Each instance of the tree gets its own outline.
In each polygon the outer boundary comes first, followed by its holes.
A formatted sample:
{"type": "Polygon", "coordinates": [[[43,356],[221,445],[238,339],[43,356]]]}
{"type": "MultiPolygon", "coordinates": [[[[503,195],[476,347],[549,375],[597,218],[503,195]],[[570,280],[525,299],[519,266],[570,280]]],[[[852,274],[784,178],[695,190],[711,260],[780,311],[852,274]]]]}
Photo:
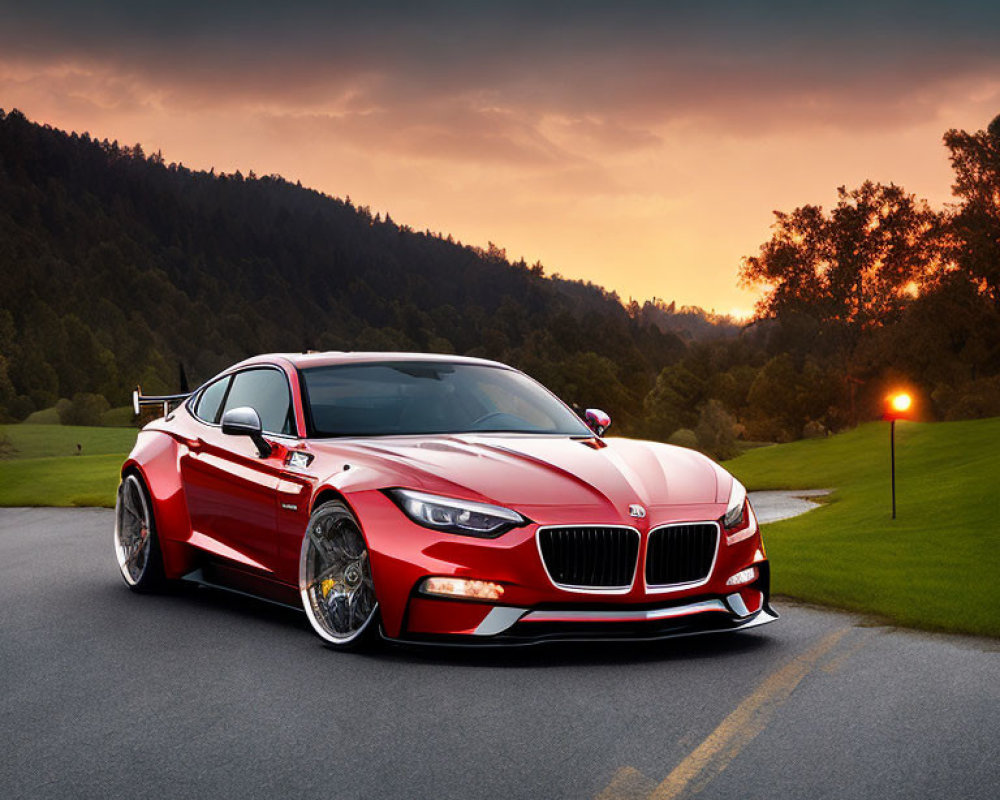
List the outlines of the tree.
{"type": "Polygon", "coordinates": [[[705,382],[683,364],[677,364],[663,369],[657,378],[654,386],[644,400],[644,409],[648,436],[665,442],[676,431],[681,428],[693,428],[697,421],[696,407],[704,398],[705,382]]]}
{"type": "Polygon", "coordinates": [[[954,129],[948,131],[944,138],[955,174],[954,193],[961,201],[950,220],[952,254],[957,264],[982,291],[987,294],[996,306],[1000,308],[1000,115],[986,129],[971,133],[954,129]]]}
{"type": "Polygon", "coordinates": [[[102,415],[110,409],[108,401],[102,395],[91,393],[77,393],[69,404],[62,406],[59,410],[60,424],[68,425],[98,426],[102,424],[102,415]]]}
{"type": "Polygon", "coordinates": [[[618,378],[618,370],[616,364],[610,359],[591,352],[575,354],[564,362],[561,369],[564,389],[564,399],[583,408],[601,408],[611,415],[616,428],[620,431],[627,431],[631,420],[629,412],[634,404],[627,390],[618,378]]]}
{"type": "Polygon", "coordinates": [[[916,294],[936,268],[938,216],[926,203],[893,184],[887,186],[866,181],[861,187],[848,193],[843,186],[838,190],[839,202],[831,214],[829,232],[833,258],[828,278],[832,299],[838,312],[848,321],[864,327],[885,322],[896,315],[906,302],[916,294]]]}
{"type": "Polygon", "coordinates": [[[722,460],[735,456],[738,451],[736,440],[737,425],[733,416],[728,413],[722,403],[714,399],[710,399],[700,407],[698,423],[695,432],[700,449],[717,459],[722,460]]]}
{"type": "Polygon", "coordinates": [[[790,317],[800,314],[857,331],[892,319],[938,267],[938,216],[927,204],[893,184],[885,185],[867,181],[852,191],[840,186],[836,207],[827,215],[820,206],[805,205],[789,213],[777,212],[772,237],[761,246],[759,254],[743,260],[739,276],[744,286],[765,286],[765,293],[757,307],[758,317],[790,317]]]}
{"type": "Polygon", "coordinates": [[[769,441],[787,441],[799,438],[805,425],[812,421],[828,422],[831,407],[836,407],[841,402],[839,382],[812,359],[806,359],[800,367],[789,354],[784,353],[770,360],[759,372],[750,389],[745,423],[748,438],[769,441]]]}

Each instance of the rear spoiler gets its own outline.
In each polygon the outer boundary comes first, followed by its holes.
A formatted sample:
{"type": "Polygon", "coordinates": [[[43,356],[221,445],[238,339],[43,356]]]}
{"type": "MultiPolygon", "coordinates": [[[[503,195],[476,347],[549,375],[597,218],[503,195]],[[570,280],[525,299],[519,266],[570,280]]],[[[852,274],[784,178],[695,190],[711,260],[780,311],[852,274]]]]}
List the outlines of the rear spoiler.
{"type": "Polygon", "coordinates": [[[142,394],[141,386],[137,386],[136,390],[132,394],[132,398],[133,412],[139,416],[142,406],[162,405],[163,415],[166,416],[169,412],[171,408],[171,404],[178,404],[191,396],[192,392],[168,395],[159,395],[155,396],[142,394]]]}

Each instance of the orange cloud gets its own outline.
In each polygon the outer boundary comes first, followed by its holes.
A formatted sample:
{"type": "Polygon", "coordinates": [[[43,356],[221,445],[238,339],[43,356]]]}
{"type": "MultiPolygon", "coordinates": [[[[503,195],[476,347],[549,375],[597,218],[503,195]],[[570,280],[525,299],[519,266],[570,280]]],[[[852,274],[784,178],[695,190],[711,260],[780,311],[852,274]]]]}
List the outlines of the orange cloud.
{"type": "Polygon", "coordinates": [[[636,298],[658,296],[720,309],[750,308],[753,298],[734,284],[739,261],[767,237],[771,209],[832,200],[836,186],[871,179],[897,182],[939,204],[947,199],[951,175],[939,137],[947,127],[982,128],[1000,109],[1000,9],[972,3],[926,6],[916,13],[858,2],[825,10],[801,3],[731,3],[695,8],[662,3],[574,4],[570,15],[546,4],[432,4],[417,11],[404,4],[387,12],[329,4],[277,7],[254,3],[194,4],[179,0],[168,16],[114,1],[87,8],[72,2],[31,4],[0,30],[0,105],[20,108],[39,121],[143,146],[194,167],[278,173],[336,195],[346,195],[420,229],[449,232],[469,243],[492,241],[566,276],[589,279],[636,298]]]}

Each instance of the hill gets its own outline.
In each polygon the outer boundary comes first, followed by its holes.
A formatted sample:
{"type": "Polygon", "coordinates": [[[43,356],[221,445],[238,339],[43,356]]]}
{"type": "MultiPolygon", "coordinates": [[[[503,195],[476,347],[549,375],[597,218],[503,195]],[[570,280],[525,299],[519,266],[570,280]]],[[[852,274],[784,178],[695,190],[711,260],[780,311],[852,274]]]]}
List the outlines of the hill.
{"type": "Polygon", "coordinates": [[[280,177],[194,171],[142,150],[32,123],[18,112],[0,113],[0,346],[0,412],[15,420],[79,392],[96,392],[117,406],[138,381],[151,392],[176,389],[179,361],[195,383],[234,361],[257,352],[308,349],[391,349],[454,352],[504,359],[533,373],[571,401],[614,408],[627,429],[661,368],[683,356],[687,345],[663,325],[633,318],[614,295],[595,285],[546,277],[541,264],[511,263],[499,247],[475,248],[371,214],[370,209],[287,182],[280,177]]]}
{"type": "Polygon", "coordinates": [[[869,423],[847,433],[821,440],[807,440],[753,450],[724,464],[751,489],[834,488],[829,504],[799,517],[765,526],[764,537],[773,566],[774,591],[805,600],[873,613],[904,625],[1000,637],[1000,618],[995,611],[994,596],[1000,560],[996,522],[1000,507],[995,487],[1000,465],[995,443],[1000,437],[1000,418],[959,422],[897,424],[897,463],[898,519],[891,520],[887,423],[869,423]]]}
{"type": "Polygon", "coordinates": [[[655,325],[664,332],[676,334],[686,341],[705,341],[736,336],[743,327],[731,317],[708,312],[698,307],[688,306],[677,307],[675,302],[667,303],[657,297],[640,305],[636,303],[633,310],[633,315],[640,320],[655,325]]]}

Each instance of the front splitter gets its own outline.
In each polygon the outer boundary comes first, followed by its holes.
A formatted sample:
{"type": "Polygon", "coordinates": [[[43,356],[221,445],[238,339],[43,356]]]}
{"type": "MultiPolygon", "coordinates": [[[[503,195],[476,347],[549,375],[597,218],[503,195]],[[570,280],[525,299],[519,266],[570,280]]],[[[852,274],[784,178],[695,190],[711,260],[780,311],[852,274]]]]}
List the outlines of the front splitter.
{"type": "Polygon", "coordinates": [[[524,647],[563,642],[568,643],[603,642],[640,643],[710,634],[741,632],[765,625],[778,619],[779,615],[766,602],[761,610],[743,620],[721,612],[701,613],[681,619],[631,621],[627,622],[587,622],[564,623],[518,622],[502,633],[490,636],[476,635],[422,635],[393,638],[382,634],[385,641],[405,645],[439,647],[478,648],[499,648],[524,647]]]}

